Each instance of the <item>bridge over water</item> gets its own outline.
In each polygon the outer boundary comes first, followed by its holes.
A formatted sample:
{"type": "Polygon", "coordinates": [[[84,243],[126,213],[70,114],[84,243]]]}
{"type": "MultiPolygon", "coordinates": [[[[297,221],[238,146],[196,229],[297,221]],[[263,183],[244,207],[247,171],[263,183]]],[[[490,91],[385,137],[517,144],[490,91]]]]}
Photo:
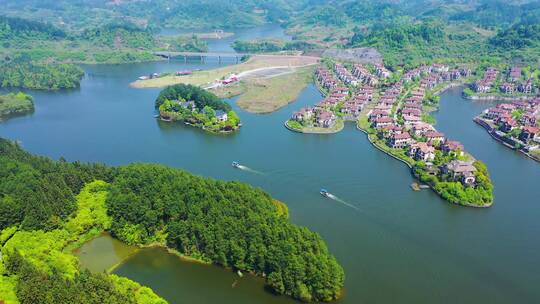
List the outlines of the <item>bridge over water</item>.
{"type": "Polygon", "coordinates": [[[248,56],[253,54],[243,53],[221,52],[176,52],[163,51],[159,52],[154,52],[154,55],[162,57],[169,59],[174,58],[183,58],[186,63],[189,58],[200,58],[200,60],[204,62],[206,58],[211,57],[217,58],[220,62],[224,58],[233,58],[237,61],[244,56],[248,56]]]}

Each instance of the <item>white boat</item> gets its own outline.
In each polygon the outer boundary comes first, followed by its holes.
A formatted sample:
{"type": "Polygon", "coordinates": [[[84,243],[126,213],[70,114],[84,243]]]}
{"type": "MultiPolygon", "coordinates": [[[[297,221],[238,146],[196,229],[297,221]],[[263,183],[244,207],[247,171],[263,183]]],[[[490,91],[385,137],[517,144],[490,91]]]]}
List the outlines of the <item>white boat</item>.
{"type": "Polygon", "coordinates": [[[321,195],[325,197],[329,197],[330,195],[330,193],[325,189],[321,189],[320,192],[321,195]]]}

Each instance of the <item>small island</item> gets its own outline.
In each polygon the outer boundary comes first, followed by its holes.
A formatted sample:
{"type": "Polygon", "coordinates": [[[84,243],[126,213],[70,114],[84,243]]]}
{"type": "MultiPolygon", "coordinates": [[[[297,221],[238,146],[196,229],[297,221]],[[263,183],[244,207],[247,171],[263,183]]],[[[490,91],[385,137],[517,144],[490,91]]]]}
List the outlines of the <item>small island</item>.
{"type": "Polygon", "coordinates": [[[11,93],[4,95],[0,95],[0,122],[8,119],[12,117],[24,115],[32,113],[34,110],[34,105],[32,96],[21,92],[17,93],[11,93]]]}
{"type": "Polygon", "coordinates": [[[240,120],[236,113],[232,110],[230,105],[212,93],[196,86],[183,84],[178,84],[166,88],[161,92],[156,100],[155,105],[156,109],[159,110],[159,116],[162,121],[177,121],[214,133],[228,133],[233,132],[239,129],[241,125],[240,120]]]}

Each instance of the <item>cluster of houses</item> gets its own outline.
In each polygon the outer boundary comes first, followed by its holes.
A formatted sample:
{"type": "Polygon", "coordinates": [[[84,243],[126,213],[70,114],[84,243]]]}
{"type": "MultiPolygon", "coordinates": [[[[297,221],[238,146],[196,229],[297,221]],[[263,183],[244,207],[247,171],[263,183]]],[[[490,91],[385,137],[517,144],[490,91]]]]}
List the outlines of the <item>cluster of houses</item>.
{"type": "Polygon", "coordinates": [[[316,70],[316,78],[321,87],[328,91],[332,91],[333,90],[339,85],[339,81],[335,78],[334,74],[327,69],[323,67],[321,67],[316,70]]]}
{"type": "Polygon", "coordinates": [[[364,65],[358,64],[353,65],[352,72],[350,71],[340,63],[336,63],[334,66],[334,71],[340,81],[349,86],[357,86],[363,84],[372,87],[376,86],[379,82],[379,78],[387,78],[392,74],[382,65],[377,65],[375,68],[377,75],[372,74],[364,65]]]}
{"type": "Polygon", "coordinates": [[[450,70],[449,66],[441,64],[433,64],[429,66],[425,65],[407,72],[403,77],[403,81],[407,82],[411,81],[415,79],[421,78],[421,86],[428,89],[432,89],[439,84],[446,81],[455,81],[460,79],[463,77],[469,77],[472,73],[469,68],[464,68],[454,69],[450,70]]]}
{"type": "Polygon", "coordinates": [[[375,73],[379,78],[384,79],[388,78],[393,74],[382,64],[379,64],[375,65],[375,73]]]}
{"type": "MultiPolygon", "coordinates": [[[[431,125],[422,121],[422,103],[425,97],[426,91],[429,86],[423,82],[421,86],[413,90],[406,99],[395,108],[402,93],[402,83],[398,82],[384,92],[383,96],[379,99],[377,105],[368,114],[368,119],[372,127],[376,130],[379,137],[385,140],[388,146],[394,149],[403,149],[413,160],[422,161],[429,165],[435,158],[435,153],[437,149],[445,153],[451,153],[457,157],[464,155],[464,149],[461,143],[447,139],[444,134],[440,133],[431,125]]],[[[475,174],[476,169],[471,162],[461,161],[457,159],[438,168],[431,168],[434,174],[444,175],[452,180],[459,181],[466,185],[473,185],[475,181],[475,174]]],[[[429,78],[432,73],[442,73],[435,70],[433,66],[422,71],[418,76],[425,74],[429,75],[422,80],[429,78]]]]}
{"type": "Polygon", "coordinates": [[[499,72],[498,70],[492,67],[489,67],[484,74],[483,78],[477,81],[473,84],[473,88],[476,93],[485,93],[489,92],[492,88],[493,84],[497,79],[499,72]]]}
{"type": "Polygon", "coordinates": [[[337,63],[334,66],[334,70],[337,76],[345,85],[352,86],[357,86],[359,83],[359,79],[351,74],[352,73],[341,64],[337,63]]]}
{"type": "Polygon", "coordinates": [[[506,134],[519,130],[518,138],[512,140],[519,140],[523,145],[532,144],[537,145],[540,141],[540,131],[538,128],[538,117],[540,113],[540,98],[526,101],[515,101],[512,103],[504,103],[488,109],[483,112],[482,118],[488,120],[497,127],[497,131],[506,134]]]}
{"type": "Polygon", "coordinates": [[[502,93],[509,94],[513,94],[517,92],[525,94],[531,94],[533,91],[533,82],[531,78],[521,82],[522,71],[522,67],[515,66],[510,69],[506,81],[499,88],[502,93]]]}
{"type": "Polygon", "coordinates": [[[364,109],[367,104],[373,100],[374,88],[369,86],[363,86],[354,94],[352,98],[346,101],[343,105],[340,110],[346,120],[356,120],[360,114],[360,112],[364,109]]]}
{"type": "MultiPolygon", "coordinates": [[[[329,95],[326,98],[319,102],[313,107],[309,107],[303,108],[296,112],[294,112],[291,118],[304,126],[308,126],[324,128],[331,128],[337,123],[337,117],[334,111],[336,111],[341,104],[349,97],[349,89],[345,87],[338,87],[333,89],[329,95]]],[[[360,107],[357,113],[361,111],[360,107]]]]}
{"type": "Polygon", "coordinates": [[[369,86],[376,86],[379,82],[379,78],[371,73],[370,72],[367,68],[360,64],[354,64],[352,73],[358,80],[358,81],[369,86]]]}

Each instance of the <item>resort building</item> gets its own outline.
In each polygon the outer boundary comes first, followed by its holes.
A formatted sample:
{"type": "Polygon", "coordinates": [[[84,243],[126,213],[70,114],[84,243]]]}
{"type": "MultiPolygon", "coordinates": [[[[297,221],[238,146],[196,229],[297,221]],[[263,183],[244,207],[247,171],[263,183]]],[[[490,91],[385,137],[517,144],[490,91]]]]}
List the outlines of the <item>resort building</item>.
{"type": "Polygon", "coordinates": [[[335,125],[336,121],[336,117],[334,113],[327,111],[321,111],[317,116],[316,120],[319,127],[328,128],[332,127],[335,125]]]}
{"type": "Polygon", "coordinates": [[[411,145],[408,152],[409,156],[416,160],[429,161],[433,161],[435,158],[435,148],[426,143],[422,142],[412,143],[411,145]]]}
{"type": "Polygon", "coordinates": [[[512,83],[505,83],[500,86],[501,93],[502,92],[506,94],[513,94],[515,90],[514,84],[512,83]]]}
{"type": "Polygon", "coordinates": [[[308,120],[312,118],[314,114],[312,108],[303,108],[298,111],[293,113],[292,118],[293,119],[297,121],[302,122],[308,120]]]}
{"type": "Polygon", "coordinates": [[[539,134],[539,130],[537,127],[529,126],[524,126],[523,128],[522,126],[521,132],[519,136],[519,139],[524,142],[529,142],[527,141],[532,140],[539,134]]]}
{"type": "Polygon", "coordinates": [[[459,156],[463,156],[464,154],[464,147],[460,142],[456,141],[446,140],[441,146],[441,151],[445,152],[446,153],[454,153],[459,156]]]}
{"type": "Polygon", "coordinates": [[[408,132],[402,132],[404,133],[397,134],[393,134],[390,138],[389,143],[390,147],[394,148],[395,149],[402,149],[411,144],[413,139],[412,138],[408,132]]]}
{"type": "Polygon", "coordinates": [[[228,119],[228,114],[226,112],[218,110],[218,111],[215,112],[215,115],[218,121],[222,122],[226,122],[228,119]]]}
{"type": "Polygon", "coordinates": [[[458,160],[454,160],[441,167],[442,173],[450,175],[453,180],[460,181],[464,184],[471,185],[475,183],[476,179],[475,177],[476,167],[474,167],[473,162],[470,162],[458,160]]]}
{"type": "Polygon", "coordinates": [[[444,134],[436,131],[429,131],[424,134],[425,137],[427,138],[428,142],[433,142],[435,141],[440,142],[442,143],[445,139],[444,134]]]}

